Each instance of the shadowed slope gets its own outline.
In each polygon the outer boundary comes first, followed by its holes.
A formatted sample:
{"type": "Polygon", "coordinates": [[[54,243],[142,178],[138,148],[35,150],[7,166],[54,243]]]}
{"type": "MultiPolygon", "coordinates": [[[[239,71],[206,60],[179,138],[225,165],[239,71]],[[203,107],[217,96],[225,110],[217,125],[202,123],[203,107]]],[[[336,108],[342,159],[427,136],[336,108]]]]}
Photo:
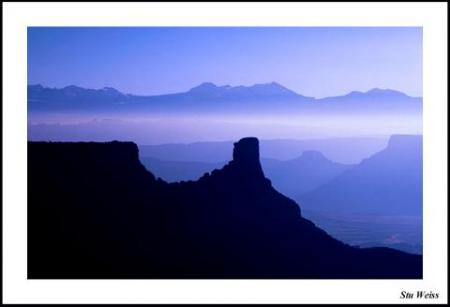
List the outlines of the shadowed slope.
{"type": "Polygon", "coordinates": [[[360,214],[389,215],[403,215],[422,216],[422,210],[423,185],[422,178],[422,136],[410,135],[393,135],[390,139],[387,147],[383,150],[364,160],[356,166],[348,170],[319,188],[298,197],[299,201],[304,207],[314,211],[360,214]]]}

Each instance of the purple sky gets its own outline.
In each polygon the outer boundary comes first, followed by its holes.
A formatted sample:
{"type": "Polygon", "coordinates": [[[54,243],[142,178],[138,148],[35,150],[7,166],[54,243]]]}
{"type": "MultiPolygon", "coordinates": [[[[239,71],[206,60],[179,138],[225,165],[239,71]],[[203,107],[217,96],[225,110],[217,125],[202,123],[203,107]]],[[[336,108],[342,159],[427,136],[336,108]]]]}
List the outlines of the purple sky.
{"type": "Polygon", "coordinates": [[[142,94],[159,94],[185,91],[203,82],[207,81],[222,85],[248,85],[275,81],[303,95],[317,97],[340,95],[354,90],[365,91],[375,87],[396,89],[413,96],[422,96],[422,29],[417,27],[329,28],[308,27],[294,28],[275,27],[269,28],[242,28],[216,27],[192,28],[149,27],[145,28],[39,27],[30,27],[28,31],[28,83],[56,87],[71,85],[93,88],[112,86],[125,93],[142,94]]]}

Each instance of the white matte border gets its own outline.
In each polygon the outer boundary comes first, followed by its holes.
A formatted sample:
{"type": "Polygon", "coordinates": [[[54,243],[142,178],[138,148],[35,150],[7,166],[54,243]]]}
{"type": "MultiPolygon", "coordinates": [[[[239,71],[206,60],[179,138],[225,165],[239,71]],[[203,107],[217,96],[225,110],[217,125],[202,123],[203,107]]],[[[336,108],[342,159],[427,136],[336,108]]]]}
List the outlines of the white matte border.
{"type": "Polygon", "coordinates": [[[422,303],[447,303],[447,187],[447,7],[447,3],[3,3],[3,248],[3,303],[422,303]],[[423,26],[424,87],[424,280],[138,280],[26,280],[26,180],[27,112],[26,97],[27,75],[27,26],[423,26]],[[400,300],[400,291],[429,290],[440,293],[439,300],[400,300]]]}

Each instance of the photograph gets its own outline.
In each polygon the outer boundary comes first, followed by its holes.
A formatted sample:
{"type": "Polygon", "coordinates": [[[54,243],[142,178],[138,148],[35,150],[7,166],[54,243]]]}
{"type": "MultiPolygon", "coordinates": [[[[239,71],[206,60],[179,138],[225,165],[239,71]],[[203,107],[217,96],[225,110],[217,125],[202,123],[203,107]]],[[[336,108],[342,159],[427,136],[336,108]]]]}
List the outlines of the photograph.
{"type": "Polygon", "coordinates": [[[28,203],[28,279],[422,279],[422,28],[416,27],[27,27],[28,203]]]}
{"type": "Polygon", "coordinates": [[[448,304],[448,38],[447,3],[443,2],[95,2],[7,2],[2,3],[2,304],[352,304],[448,304]]]}

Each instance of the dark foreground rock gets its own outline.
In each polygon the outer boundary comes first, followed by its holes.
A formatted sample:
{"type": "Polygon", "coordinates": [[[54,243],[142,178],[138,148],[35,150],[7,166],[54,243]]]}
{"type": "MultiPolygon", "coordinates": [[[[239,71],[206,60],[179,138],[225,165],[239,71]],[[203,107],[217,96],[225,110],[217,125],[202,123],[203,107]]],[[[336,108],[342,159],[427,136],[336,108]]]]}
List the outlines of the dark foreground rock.
{"type": "Polygon", "coordinates": [[[422,278],[422,257],[386,248],[357,249],[336,240],[302,216],[298,205],[272,188],[271,183],[264,175],[259,160],[258,139],[246,137],[235,144],[232,161],[219,170],[215,170],[195,181],[168,184],[152,175],[139,163],[137,146],[132,143],[59,143],[29,142],[28,147],[28,279],[96,278],[209,278],[403,278],[422,278]]]}

